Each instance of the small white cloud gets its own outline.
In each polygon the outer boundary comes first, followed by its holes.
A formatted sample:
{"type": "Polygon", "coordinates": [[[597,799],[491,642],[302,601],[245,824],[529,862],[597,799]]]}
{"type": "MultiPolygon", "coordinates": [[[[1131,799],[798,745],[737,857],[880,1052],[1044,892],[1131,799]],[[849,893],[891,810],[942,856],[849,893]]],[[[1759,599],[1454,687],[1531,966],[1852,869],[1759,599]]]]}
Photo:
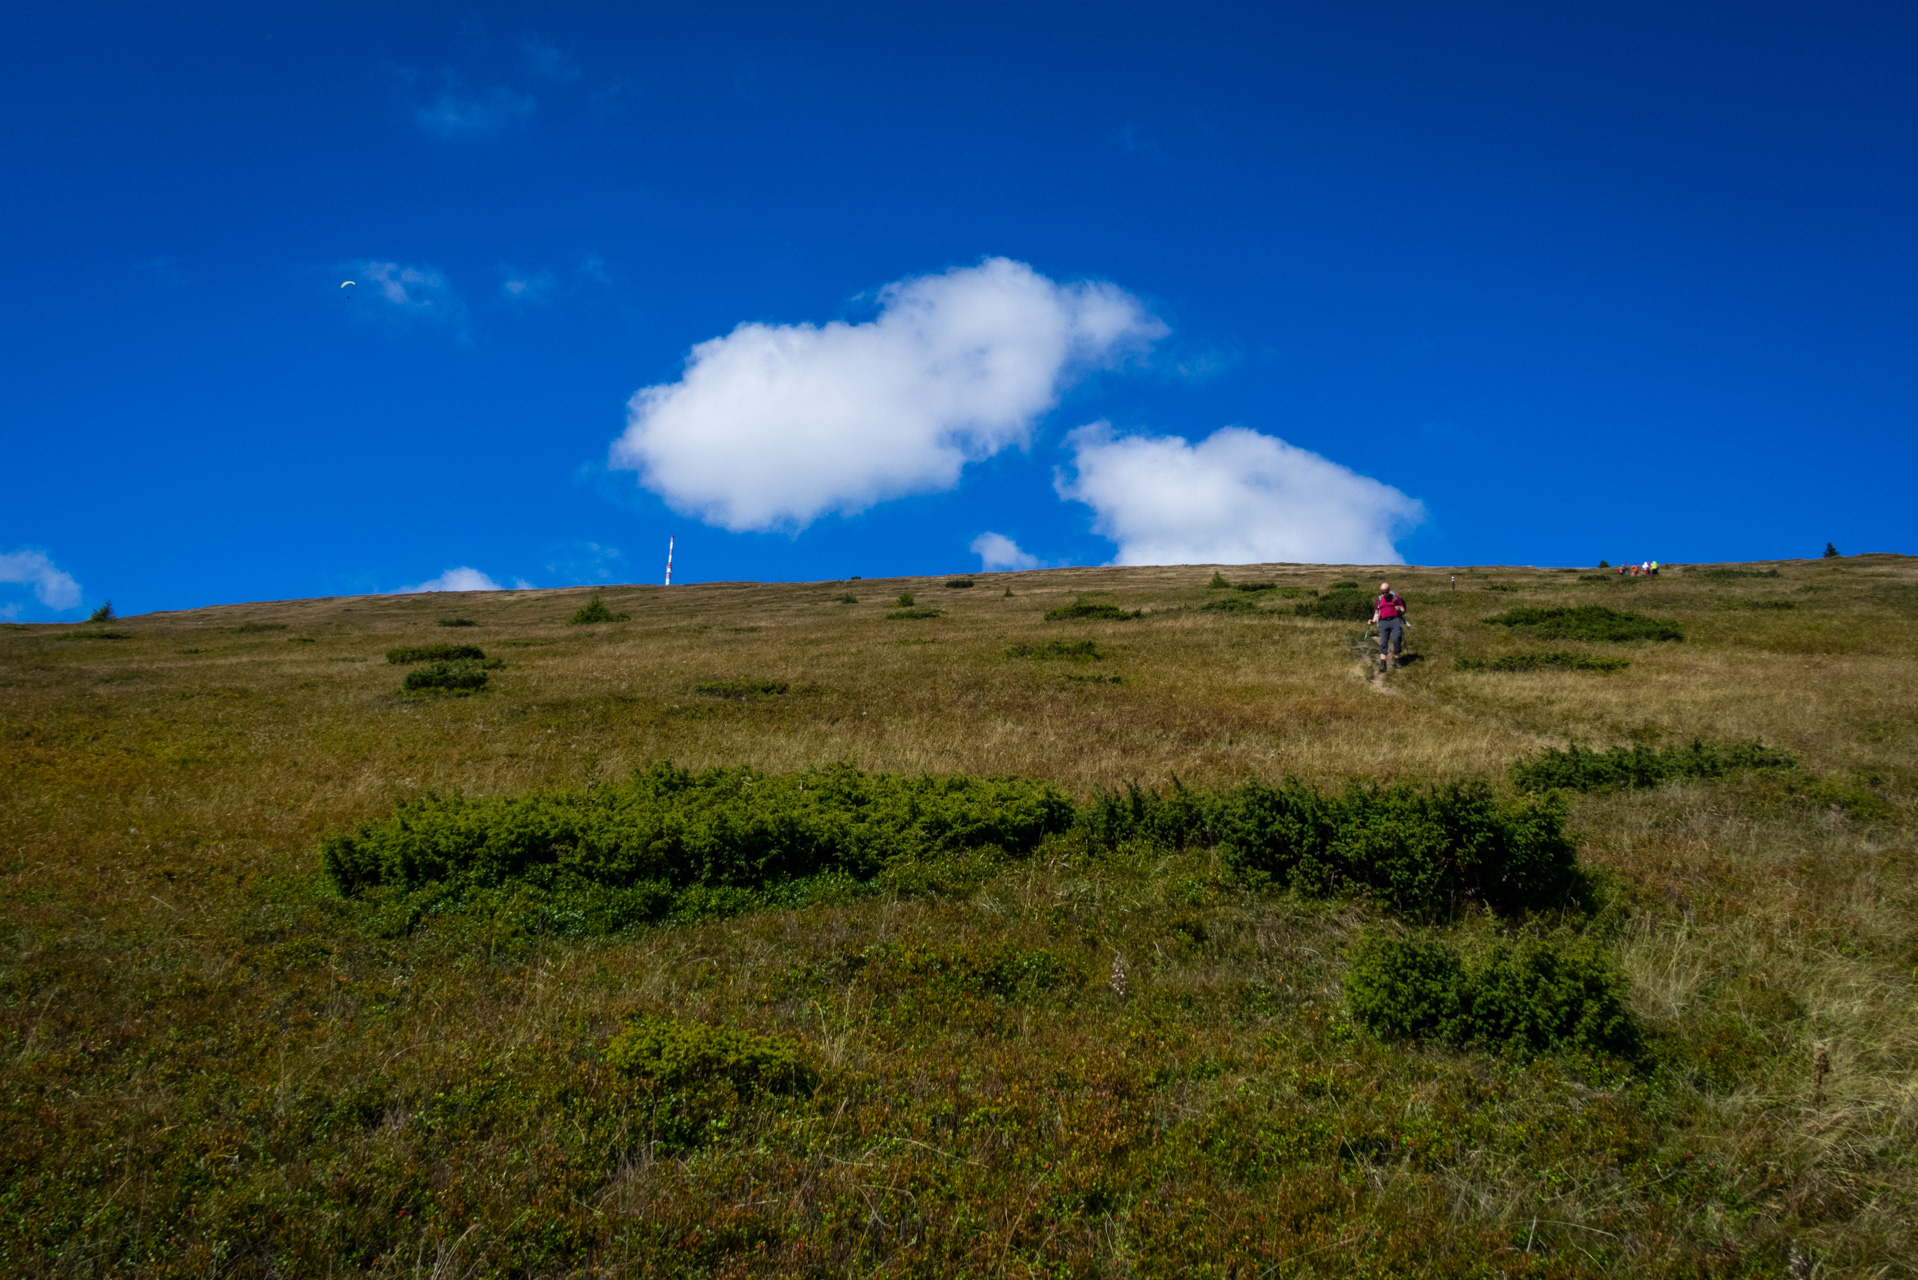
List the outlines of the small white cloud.
{"type": "Polygon", "coordinates": [[[1400,491],[1277,438],[1239,427],[1224,428],[1195,445],[1177,437],[1115,437],[1109,425],[1100,421],[1070,434],[1076,477],[1056,479],[1060,496],[1089,504],[1095,510],[1094,530],[1118,543],[1117,565],[1284,562],[1377,564],[1402,562],[1393,541],[1425,518],[1424,506],[1400,491]]]}
{"type": "Polygon", "coordinates": [[[447,140],[470,140],[489,136],[505,128],[522,124],[534,114],[537,104],[535,97],[498,85],[480,94],[463,94],[451,83],[429,102],[418,105],[414,111],[415,122],[423,132],[447,140]]]}
{"type": "Polygon", "coordinates": [[[405,265],[394,262],[366,261],[341,267],[356,284],[376,299],[384,314],[396,318],[433,323],[462,323],[465,316],[465,306],[443,273],[430,266],[405,265]]]}
{"type": "Polygon", "coordinates": [[[693,348],[680,381],[643,388],[630,401],[628,428],[610,449],[611,466],[639,471],[642,482],[677,510],[734,531],[802,528],[825,513],[854,513],[890,498],[953,488],[965,464],[1027,442],[1033,425],[1077,376],[1146,348],[1167,330],[1137,299],[1113,285],[1089,282],[1057,284],[1020,263],[992,257],[979,265],[895,282],[879,292],[880,314],[870,322],[784,325],[748,323],[693,348]]]}
{"type": "Polygon", "coordinates": [[[550,271],[522,272],[509,267],[503,267],[502,295],[511,300],[525,302],[545,302],[557,287],[557,278],[550,271]]]}
{"type": "Polygon", "coordinates": [[[582,584],[612,580],[617,565],[623,558],[623,552],[618,548],[587,541],[568,544],[562,548],[553,561],[546,565],[547,570],[570,584],[582,584]]]}
{"type": "Polygon", "coordinates": [[[529,71],[534,75],[564,83],[571,83],[581,78],[581,68],[554,46],[532,37],[521,48],[529,71]]]}
{"type": "Polygon", "coordinates": [[[0,583],[28,586],[41,605],[57,611],[66,611],[78,607],[81,601],[81,586],[73,577],[55,566],[48,556],[38,550],[23,550],[10,553],[0,553],[0,583]]]}
{"type": "Polygon", "coordinates": [[[487,574],[470,567],[450,568],[437,577],[414,586],[403,587],[387,594],[415,594],[437,592],[491,592],[505,589],[487,574]]]}
{"type": "Polygon", "coordinates": [[[1038,558],[1022,550],[1014,540],[996,532],[986,532],[978,536],[971,545],[970,550],[982,558],[982,572],[992,572],[1006,570],[1030,570],[1040,566],[1038,558]]]}

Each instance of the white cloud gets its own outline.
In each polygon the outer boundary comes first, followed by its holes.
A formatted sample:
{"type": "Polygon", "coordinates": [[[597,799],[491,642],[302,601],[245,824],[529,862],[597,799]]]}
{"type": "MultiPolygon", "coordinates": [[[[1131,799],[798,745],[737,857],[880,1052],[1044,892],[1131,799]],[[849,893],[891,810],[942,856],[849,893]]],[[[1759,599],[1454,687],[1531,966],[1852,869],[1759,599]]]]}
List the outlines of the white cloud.
{"type": "Polygon", "coordinates": [[[982,558],[982,572],[992,572],[1006,570],[1029,570],[1040,566],[1038,558],[1022,550],[1014,540],[996,532],[985,532],[973,541],[970,550],[982,558]]]}
{"type": "MultiPolygon", "coordinates": [[[[414,586],[402,587],[388,594],[415,594],[435,592],[485,592],[505,590],[503,586],[488,575],[470,567],[450,568],[437,577],[414,586]]],[[[516,583],[516,588],[523,589],[531,585],[521,580],[516,583]]]]}
{"type": "Polygon", "coordinates": [[[854,513],[891,498],[952,488],[966,463],[1027,442],[1033,425],[1077,376],[1146,348],[1167,330],[1137,299],[1109,283],[1054,283],[1022,263],[994,257],[978,265],[895,282],[879,292],[880,313],[872,322],[783,325],[748,323],[693,348],[680,381],[643,388],[630,400],[628,428],[611,448],[611,466],[634,470],[675,509],[733,531],[801,528],[826,513],[854,513]]]}
{"type": "Polygon", "coordinates": [[[403,265],[395,262],[365,261],[344,268],[362,289],[369,291],[391,316],[435,323],[460,323],[465,317],[465,307],[443,273],[430,266],[403,265]]]}
{"type": "Polygon", "coordinates": [[[23,550],[10,553],[0,553],[0,583],[28,586],[42,606],[58,611],[70,610],[79,606],[81,599],[81,586],[72,576],[56,567],[44,553],[33,550],[23,550]]]}
{"type": "Polygon", "coordinates": [[[461,94],[451,83],[430,101],[414,109],[414,121],[424,132],[448,140],[478,139],[506,127],[523,123],[536,111],[537,102],[532,96],[498,85],[480,94],[461,94]]]}
{"type": "Polygon", "coordinates": [[[1239,427],[1224,428],[1195,445],[1177,437],[1116,437],[1103,421],[1078,429],[1067,438],[1075,453],[1076,478],[1059,477],[1056,486],[1062,497],[1087,503],[1095,510],[1094,530],[1119,544],[1115,564],[1160,564],[1293,562],[1370,564],[1401,563],[1393,541],[1425,518],[1424,506],[1400,491],[1277,438],[1239,427]]]}

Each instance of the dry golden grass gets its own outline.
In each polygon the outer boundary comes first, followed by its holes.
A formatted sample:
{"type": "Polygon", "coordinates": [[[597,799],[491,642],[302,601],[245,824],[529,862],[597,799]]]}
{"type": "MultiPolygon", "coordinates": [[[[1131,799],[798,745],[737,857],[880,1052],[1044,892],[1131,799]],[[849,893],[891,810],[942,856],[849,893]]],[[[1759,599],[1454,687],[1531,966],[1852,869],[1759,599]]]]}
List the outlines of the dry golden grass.
{"type": "Polygon", "coordinates": [[[969,591],[926,580],[602,588],[623,623],[565,626],[586,591],[294,601],[149,615],[102,626],[0,628],[0,881],[6,1094],[0,1264],[18,1274],[650,1274],[1785,1275],[1794,1249],[1821,1277],[1914,1275],[1918,1122],[1918,751],[1918,561],[1781,562],[1779,579],[1584,582],[1558,571],[1406,569],[1244,566],[1228,576],[1310,587],[1387,577],[1411,599],[1415,664],[1382,683],[1358,656],[1358,624],[1306,621],[1268,594],[1260,617],[1200,612],[1211,567],[983,574],[969,591]],[[380,940],[316,878],[316,838],[427,791],[502,794],[621,778],[647,761],[1030,775],[1083,795],[1132,780],[1216,788],[1250,778],[1502,779],[1507,765],[1545,745],[1683,742],[1762,740],[1796,753],[1817,786],[1756,779],[1579,799],[1572,821],[1612,901],[1604,916],[1643,1017],[1679,1065],[1633,1084],[1365,1041],[1338,1014],[1342,946],[1372,911],[1242,896],[1203,854],[1035,858],[944,899],[885,896],[585,943],[530,939],[483,925],[380,940]],[[671,1158],[634,1139],[597,1047],[638,1009],[780,1029],[804,1039],[828,1073],[819,1108],[753,1113],[728,1143],[671,1158]],[[1049,947],[1087,967],[1076,996],[920,1003],[834,969],[845,956],[887,941],[934,948],[1049,947]],[[1604,603],[1678,622],[1683,644],[1549,645],[1631,657],[1619,674],[1457,672],[1452,659],[1541,647],[1481,621],[1512,606],[1604,603]],[[479,644],[508,663],[473,697],[405,698],[386,648],[449,639],[479,644]],[[1043,622],[1042,611],[1087,594],[1146,614],[1125,622],[1043,622]],[[1088,637],[1108,656],[1098,663],[1007,659],[1008,646],[1088,637]],[[699,695],[702,681],[788,681],[788,693],[741,701],[699,695]],[[886,621],[902,590],[943,617],[886,621]],[[1124,998],[1106,985],[1114,954],[1130,965],[1124,998]],[[1812,1055],[1823,1045],[1831,1070],[1815,1098],[1812,1055]]]}

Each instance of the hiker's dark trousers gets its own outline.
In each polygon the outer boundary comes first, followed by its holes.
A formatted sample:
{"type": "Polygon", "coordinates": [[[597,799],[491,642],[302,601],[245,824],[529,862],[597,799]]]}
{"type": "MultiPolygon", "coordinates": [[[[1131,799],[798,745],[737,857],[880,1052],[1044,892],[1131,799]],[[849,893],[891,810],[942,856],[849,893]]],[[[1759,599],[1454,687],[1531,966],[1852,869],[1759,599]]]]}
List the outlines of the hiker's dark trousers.
{"type": "Polygon", "coordinates": [[[1381,659],[1388,653],[1396,655],[1402,651],[1403,631],[1403,618],[1382,619],[1378,624],[1378,636],[1381,659]]]}

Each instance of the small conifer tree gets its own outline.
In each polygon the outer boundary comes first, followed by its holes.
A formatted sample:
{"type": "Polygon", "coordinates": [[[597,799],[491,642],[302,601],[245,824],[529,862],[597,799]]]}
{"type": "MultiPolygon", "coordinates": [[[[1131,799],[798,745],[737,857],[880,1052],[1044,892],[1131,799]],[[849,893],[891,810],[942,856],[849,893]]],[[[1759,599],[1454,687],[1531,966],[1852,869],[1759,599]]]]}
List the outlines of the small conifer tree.
{"type": "Polygon", "coordinates": [[[89,614],[88,621],[94,623],[113,621],[116,617],[110,598],[89,614]]]}
{"type": "Polygon", "coordinates": [[[1823,554],[1823,558],[1839,558],[1840,554],[1837,550],[1832,542],[1828,541],[1823,554]]]}

